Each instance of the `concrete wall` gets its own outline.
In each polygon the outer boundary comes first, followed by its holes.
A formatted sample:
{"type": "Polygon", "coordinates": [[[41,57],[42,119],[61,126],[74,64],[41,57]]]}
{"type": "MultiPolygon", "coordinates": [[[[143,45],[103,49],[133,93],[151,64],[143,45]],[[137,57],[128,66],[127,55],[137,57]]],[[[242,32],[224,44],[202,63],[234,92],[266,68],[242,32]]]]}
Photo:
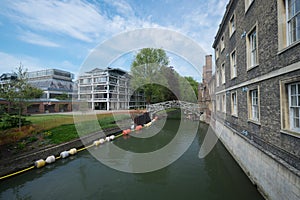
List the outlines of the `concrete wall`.
{"type": "Polygon", "coordinates": [[[299,171],[296,170],[283,161],[279,159],[278,160],[271,154],[268,155],[268,152],[261,150],[258,146],[242,136],[230,129],[226,127],[222,124],[216,120],[216,126],[215,124],[217,130],[222,130],[222,133],[219,138],[224,145],[241,167],[250,179],[256,184],[258,188],[267,199],[281,200],[283,199],[296,200],[300,199],[300,176],[299,171]]]}

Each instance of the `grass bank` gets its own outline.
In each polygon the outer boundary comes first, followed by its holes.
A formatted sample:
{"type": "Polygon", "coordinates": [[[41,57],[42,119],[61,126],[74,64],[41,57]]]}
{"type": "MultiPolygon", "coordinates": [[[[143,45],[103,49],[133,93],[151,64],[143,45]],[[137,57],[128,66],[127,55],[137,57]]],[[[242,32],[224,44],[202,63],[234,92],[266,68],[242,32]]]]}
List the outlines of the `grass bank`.
{"type": "Polygon", "coordinates": [[[81,131],[79,136],[74,123],[73,115],[61,115],[57,114],[41,115],[28,116],[26,119],[32,122],[32,124],[22,127],[21,132],[18,128],[14,128],[3,131],[0,131],[0,145],[4,146],[3,145],[12,150],[34,149],[43,146],[63,143],[79,137],[80,136],[92,133],[99,131],[99,124],[102,129],[111,128],[117,127],[117,122],[128,119],[132,118],[128,115],[124,114],[114,114],[109,113],[105,114],[98,114],[96,120],[94,116],[84,116],[84,120],[76,125],[84,126],[84,131],[81,131]]]}

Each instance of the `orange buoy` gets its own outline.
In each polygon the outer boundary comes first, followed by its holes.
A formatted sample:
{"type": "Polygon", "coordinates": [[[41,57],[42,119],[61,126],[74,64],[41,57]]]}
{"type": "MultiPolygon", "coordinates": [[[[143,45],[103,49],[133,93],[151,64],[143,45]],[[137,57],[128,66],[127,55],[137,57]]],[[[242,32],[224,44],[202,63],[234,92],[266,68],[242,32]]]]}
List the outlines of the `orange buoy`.
{"type": "Polygon", "coordinates": [[[142,129],[142,125],[137,125],[139,126],[136,126],[135,130],[138,131],[142,129]]]}
{"type": "Polygon", "coordinates": [[[123,130],[122,134],[125,135],[129,134],[128,133],[127,130],[123,130]]]}

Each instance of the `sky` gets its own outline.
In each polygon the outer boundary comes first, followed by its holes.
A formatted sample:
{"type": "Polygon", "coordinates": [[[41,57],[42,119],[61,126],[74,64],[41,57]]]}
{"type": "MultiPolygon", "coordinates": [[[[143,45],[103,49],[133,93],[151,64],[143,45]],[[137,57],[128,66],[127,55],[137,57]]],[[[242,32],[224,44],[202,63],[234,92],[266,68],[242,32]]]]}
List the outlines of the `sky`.
{"type": "MultiPolygon", "coordinates": [[[[173,36],[179,34],[196,43],[204,50],[205,54],[213,54],[212,44],[229,0],[113,0],[45,0],[41,1],[31,0],[1,0],[0,15],[0,74],[14,71],[21,64],[29,71],[56,68],[72,72],[76,75],[93,52],[98,48],[103,48],[103,43],[114,41],[114,49],[130,43],[141,42],[144,38],[138,36],[126,38],[122,37],[126,42],[121,42],[115,39],[119,36],[125,36],[129,32],[151,28],[163,29],[166,33],[174,32],[173,36]]],[[[194,72],[193,68],[201,68],[204,64],[204,54],[194,55],[195,60],[199,58],[199,63],[195,64],[180,52],[175,52],[171,49],[188,48],[174,46],[170,49],[166,49],[171,64],[182,76],[191,76],[199,82],[202,75],[194,72]]],[[[139,49],[124,48],[122,53],[109,62],[109,66],[126,70],[130,70],[130,65],[139,49]]],[[[176,43],[175,38],[167,39],[169,43],[176,43]]],[[[97,66],[99,62],[96,67],[104,68],[108,66],[97,66]]],[[[169,34],[157,36],[164,37],[169,34]]],[[[100,56],[98,60],[105,58],[100,56]]],[[[106,53],[110,54],[109,48],[106,53]]],[[[163,43],[161,48],[165,48],[163,43]]]]}

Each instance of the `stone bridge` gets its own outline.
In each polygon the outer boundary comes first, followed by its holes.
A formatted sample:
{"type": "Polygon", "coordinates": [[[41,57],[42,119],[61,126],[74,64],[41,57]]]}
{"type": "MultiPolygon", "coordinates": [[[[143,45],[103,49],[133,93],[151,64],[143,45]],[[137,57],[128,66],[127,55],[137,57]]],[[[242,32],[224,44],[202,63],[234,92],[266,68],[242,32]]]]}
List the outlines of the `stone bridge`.
{"type": "Polygon", "coordinates": [[[201,115],[204,113],[200,111],[200,107],[199,104],[192,103],[183,101],[165,101],[167,102],[162,102],[154,104],[147,105],[147,112],[149,112],[151,117],[158,112],[166,109],[173,108],[181,109],[183,111],[185,118],[196,120],[199,120],[201,115]]]}

